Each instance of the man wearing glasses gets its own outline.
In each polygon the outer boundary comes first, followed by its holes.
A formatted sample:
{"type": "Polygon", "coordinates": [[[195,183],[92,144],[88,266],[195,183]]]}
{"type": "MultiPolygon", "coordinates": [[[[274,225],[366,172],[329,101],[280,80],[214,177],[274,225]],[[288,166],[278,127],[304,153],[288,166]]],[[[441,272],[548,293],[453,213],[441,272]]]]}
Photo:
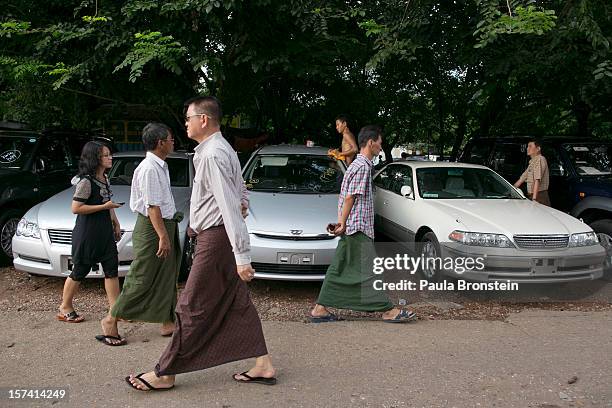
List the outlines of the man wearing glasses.
{"type": "Polygon", "coordinates": [[[241,211],[241,205],[246,199],[246,192],[237,155],[220,132],[220,123],[222,116],[220,103],[213,97],[197,97],[187,102],[186,123],[188,137],[199,143],[194,150],[195,175],[190,208],[190,226],[197,234],[197,243],[191,271],[176,308],[177,324],[171,341],[162,355],[154,371],[125,378],[133,388],[143,391],[173,388],[176,374],[200,370],[235,361],[256,357],[256,364],[248,370],[232,376],[236,382],[276,385],[275,371],[268,353],[259,316],[250,298],[246,283],[254,277],[254,270],[251,265],[249,236],[241,211]]]}
{"type": "Polygon", "coordinates": [[[170,128],[162,123],[150,123],[143,128],[143,143],[147,151],[145,159],[139,164],[133,174],[130,199],[130,209],[138,214],[132,237],[134,260],[125,279],[122,291],[111,311],[112,318],[161,323],[161,336],[168,336],[173,334],[175,317],[174,310],[177,298],[177,280],[180,263],[180,250],[177,224],[182,220],[183,214],[177,213],[172,193],[168,166],[165,160],[174,151],[174,141],[170,128]]]}

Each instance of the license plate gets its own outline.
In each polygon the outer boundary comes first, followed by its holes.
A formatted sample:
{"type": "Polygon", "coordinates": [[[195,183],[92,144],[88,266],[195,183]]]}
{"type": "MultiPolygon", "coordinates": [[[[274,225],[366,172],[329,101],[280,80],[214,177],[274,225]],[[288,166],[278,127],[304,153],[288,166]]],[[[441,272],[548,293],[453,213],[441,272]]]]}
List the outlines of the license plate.
{"type": "MultiPolygon", "coordinates": [[[[89,273],[88,276],[102,276],[103,272],[101,264],[97,264],[89,273]]],[[[74,265],[71,258],[69,256],[67,259],[67,268],[69,272],[72,272],[74,265]]]]}
{"type": "Polygon", "coordinates": [[[281,252],[283,253],[277,253],[277,263],[281,264],[304,265],[309,265],[314,263],[314,253],[287,253],[281,252]]]}
{"type": "Polygon", "coordinates": [[[535,275],[546,275],[555,274],[557,271],[557,260],[554,258],[533,258],[531,264],[531,273],[535,275]]]}

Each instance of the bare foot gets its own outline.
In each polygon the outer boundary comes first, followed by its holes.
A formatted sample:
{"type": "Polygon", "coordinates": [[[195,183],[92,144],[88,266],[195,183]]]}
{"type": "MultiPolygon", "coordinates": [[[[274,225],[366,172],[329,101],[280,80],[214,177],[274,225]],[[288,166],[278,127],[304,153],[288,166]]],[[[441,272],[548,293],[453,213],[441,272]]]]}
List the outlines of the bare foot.
{"type": "Polygon", "coordinates": [[[174,375],[163,376],[157,377],[155,372],[149,372],[138,376],[130,375],[128,379],[132,386],[137,389],[143,391],[149,391],[152,389],[138,379],[141,378],[149,384],[156,389],[165,389],[172,388],[174,385],[175,379],[174,375]]]}
{"type": "Polygon", "coordinates": [[[175,323],[173,322],[166,322],[161,325],[160,334],[165,337],[167,336],[171,336],[173,334],[175,327],[175,323]]]}
{"type": "MultiPolygon", "coordinates": [[[[113,336],[119,338],[117,323],[117,320],[109,316],[107,316],[101,320],[101,325],[104,336],[113,336]]],[[[106,341],[117,345],[123,341],[121,340],[108,338],[106,341]]]]}
{"type": "Polygon", "coordinates": [[[317,304],[312,310],[310,314],[313,317],[321,317],[326,316],[330,314],[328,310],[323,306],[317,304]]]}

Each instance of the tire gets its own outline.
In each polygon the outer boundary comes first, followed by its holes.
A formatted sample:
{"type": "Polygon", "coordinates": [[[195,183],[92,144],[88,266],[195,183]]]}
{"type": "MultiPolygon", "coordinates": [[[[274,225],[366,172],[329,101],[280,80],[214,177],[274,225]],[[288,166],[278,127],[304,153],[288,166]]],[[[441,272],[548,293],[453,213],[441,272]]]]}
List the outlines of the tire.
{"type": "Polygon", "coordinates": [[[604,273],[602,279],[612,281],[612,219],[602,219],[592,222],[590,225],[592,229],[596,232],[599,238],[601,244],[606,250],[606,259],[604,263],[604,273]]]}
{"type": "Polygon", "coordinates": [[[178,280],[182,282],[186,281],[189,275],[193,260],[193,255],[195,248],[195,238],[190,240],[189,236],[185,236],[185,243],[182,256],[181,263],[178,280]]]}
{"type": "MultiPolygon", "coordinates": [[[[440,246],[436,236],[433,232],[427,232],[422,238],[419,245],[419,256],[423,256],[425,259],[430,258],[436,258],[440,257],[440,246]]],[[[441,280],[441,271],[434,265],[430,268],[426,266],[420,268],[420,272],[423,278],[431,282],[437,282],[441,280]]]]}
{"type": "Polygon", "coordinates": [[[9,209],[5,211],[0,218],[0,258],[8,260],[13,258],[12,249],[12,238],[16,232],[17,226],[21,218],[21,211],[9,209]]]}

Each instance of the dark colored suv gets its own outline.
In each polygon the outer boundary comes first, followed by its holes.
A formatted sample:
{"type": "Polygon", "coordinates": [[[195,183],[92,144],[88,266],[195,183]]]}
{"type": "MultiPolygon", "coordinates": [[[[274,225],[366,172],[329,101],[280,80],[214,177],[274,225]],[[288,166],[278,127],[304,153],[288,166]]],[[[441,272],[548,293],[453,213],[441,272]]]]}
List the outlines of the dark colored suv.
{"type": "MultiPolygon", "coordinates": [[[[574,137],[551,137],[542,138],[542,153],[548,162],[550,179],[549,192],[552,207],[580,218],[598,233],[603,246],[608,250],[609,258],[607,262],[611,262],[612,246],[612,142],[574,137]]],[[[504,136],[505,137],[472,139],[466,146],[458,161],[486,165],[497,172],[513,184],[527,167],[529,158],[526,154],[526,147],[530,137],[504,136]]]]}
{"type": "Polygon", "coordinates": [[[85,132],[53,130],[40,132],[24,130],[0,129],[0,257],[12,259],[11,242],[21,216],[31,207],[70,186],[71,178],[77,174],[79,157],[83,145],[90,140],[98,140],[108,144],[112,151],[112,145],[108,139],[85,132]]]}

